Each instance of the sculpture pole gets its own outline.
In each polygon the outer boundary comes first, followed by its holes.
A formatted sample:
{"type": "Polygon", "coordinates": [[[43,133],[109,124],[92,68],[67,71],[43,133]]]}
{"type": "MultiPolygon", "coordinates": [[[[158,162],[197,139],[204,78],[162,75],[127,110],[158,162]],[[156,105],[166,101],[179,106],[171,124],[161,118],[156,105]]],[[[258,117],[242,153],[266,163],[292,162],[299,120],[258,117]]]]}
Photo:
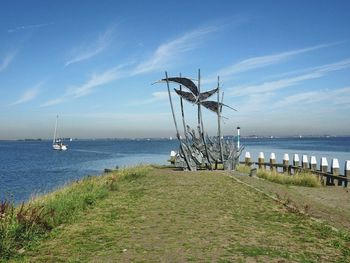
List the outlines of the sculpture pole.
{"type": "MultiPolygon", "coordinates": [[[[201,135],[203,142],[207,159],[208,161],[210,171],[211,169],[212,171],[212,166],[208,152],[207,146],[204,135],[204,127],[202,118],[201,109],[200,101],[198,101],[198,121],[200,125],[201,129],[201,135]]],[[[200,68],[198,71],[198,92],[200,95],[200,68]]]]}
{"type": "Polygon", "coordinates": [[[187,165],[188,169],[192,171],[192,169],[190,165],[189,164],[189,160],[187,158],[186,152],[184,151],[180,137],[180,136],[176,120],[173,106],[172,101],[169,84],[167,72],[165,72],[166,81],[167,85],[169,99],[172,112],[174,124],[175,124],[177,140],[178,139],[180,143],[180,148],[184,156],[185,161],[187,165]]]}
{"type": "MultiPolygon", "coordinates": [[[[180,98],[180,103],[181,107],[182,121],[183,125],[184,133],[186,140],[187,143],[189,143],[189,141],[186,128],[185,118],[183,104],[183,100],[181,95],[180,98]]],[[[182,90],[182,86],[180,83],[179,88],[181,92],[182,90]]],[[[180,74],[180,79],[181,77],[181,72],[180,74]]]]}
{"type": "Polygon", "coordinates": [[[218,109],[217,113],[218,119],[218,132],[219,140],[220,150],[222,164],[224,161],[223,150],[221,134],[221,114],[220,101],[220,95],[219,76],[217,78],[217,95],[218,109]]]}

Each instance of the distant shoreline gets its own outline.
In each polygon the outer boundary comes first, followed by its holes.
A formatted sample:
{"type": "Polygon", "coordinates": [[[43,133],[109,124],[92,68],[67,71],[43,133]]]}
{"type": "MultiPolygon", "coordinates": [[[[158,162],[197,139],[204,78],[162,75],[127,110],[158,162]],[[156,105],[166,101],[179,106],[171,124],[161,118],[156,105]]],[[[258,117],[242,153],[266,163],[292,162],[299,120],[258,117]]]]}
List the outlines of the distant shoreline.
{"type": "MultiPolygon", "coordinates": [[[[254,135],[249,135],[247,136],[241,136],[240,139],[309,139],[322,138],[326,139],[337,138],[350,138],[350,135],[304,135],[282,136],[276,136],[270,135],[272,136],[254,135]]],[[[125,138],[121,137],[121,138],[115,137],[117,138],[73,138],[72,141],[142,141],[149,140],[147,141],[172,140],[176,140],[176,138],[170,137],[156,137],[150,138],[146,137],[142,138],[125,138]]],[[[10,141],[31,142],[35,142],[44,141],[42,142],[53,141],[49,138],[21,138],[19,139],[0,139],[0,142],[5,141],[10,141]]],[[[223,136],[227,139],[232,139],[237,137],[231,135],[229,136],[223,136]]],[[[67,142],[71,138],[64,138],[67,142]]]]}

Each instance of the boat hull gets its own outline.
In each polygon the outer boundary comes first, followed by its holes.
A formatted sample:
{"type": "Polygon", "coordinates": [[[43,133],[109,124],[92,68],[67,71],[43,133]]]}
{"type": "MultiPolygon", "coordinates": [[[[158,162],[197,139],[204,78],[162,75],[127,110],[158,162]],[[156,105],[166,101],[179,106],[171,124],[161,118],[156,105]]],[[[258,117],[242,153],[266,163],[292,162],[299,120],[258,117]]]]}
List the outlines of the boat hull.
{"type": "Polygon", "coordinates": [[[67,146],[63,144],[54,144],[52,145],[53,149],[54,150],[58,150],[63,151],[67,150],[67,146]]]}

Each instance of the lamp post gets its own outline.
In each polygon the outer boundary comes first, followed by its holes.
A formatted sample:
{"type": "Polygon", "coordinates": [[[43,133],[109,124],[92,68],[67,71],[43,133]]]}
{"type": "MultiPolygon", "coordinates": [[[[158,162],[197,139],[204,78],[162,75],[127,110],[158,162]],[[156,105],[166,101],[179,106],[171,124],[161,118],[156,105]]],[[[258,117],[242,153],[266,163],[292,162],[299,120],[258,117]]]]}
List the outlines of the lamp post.
{"type": "Polygon", "coordinates": [[[240,127],[237,127],[237,147],[239,150],[240,146],[240,127]]]}

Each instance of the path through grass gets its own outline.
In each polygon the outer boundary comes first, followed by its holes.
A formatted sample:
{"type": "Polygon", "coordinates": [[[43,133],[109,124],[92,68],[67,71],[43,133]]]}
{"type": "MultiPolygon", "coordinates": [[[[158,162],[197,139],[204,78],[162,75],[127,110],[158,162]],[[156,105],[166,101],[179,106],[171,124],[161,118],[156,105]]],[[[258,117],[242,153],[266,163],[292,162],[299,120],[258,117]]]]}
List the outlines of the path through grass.
{"type": "Polygon", "coordinates": [[[346,262],[350,261],[349,236],[336,233],[326,227],[312,221],[306,217],[286,211],[281,205],[264,196],[236,182],[222,172],[181,172],[168,169],[153,169],[150,173],[138,177],[129,176],[120,178],[117,183],[117,190],[110,193],[107,198],[101,200],[92,208],[83,212],[74,223],[65,225],[55,230],[49,238],[25,253],[18,261],[37,262],[186,262],[301,262],[346,262]]]}

